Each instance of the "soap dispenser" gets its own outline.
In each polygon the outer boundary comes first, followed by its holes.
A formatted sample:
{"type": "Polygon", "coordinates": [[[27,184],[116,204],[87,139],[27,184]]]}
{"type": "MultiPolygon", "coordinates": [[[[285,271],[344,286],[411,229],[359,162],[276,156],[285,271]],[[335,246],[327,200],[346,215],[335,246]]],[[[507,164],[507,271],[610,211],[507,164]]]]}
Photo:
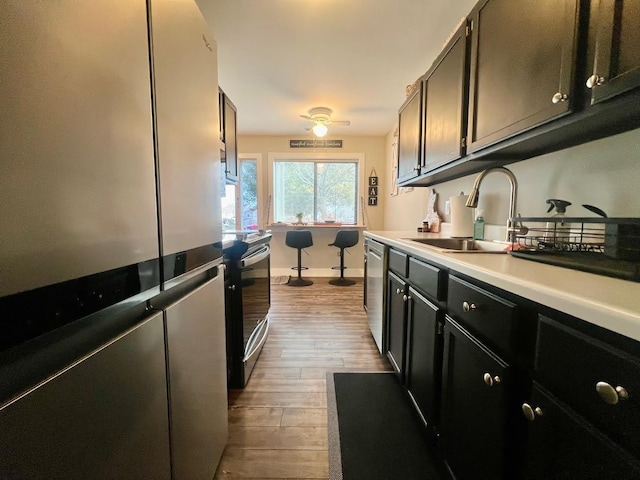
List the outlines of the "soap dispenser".
{"type": "Polygon", "coordinates": [[[474,228],[473,237],[476,240],[484,240],[484,230],[485,222],[483,216],[483,209],[476,209],[476,216],[474,224],[474,228]]]}
{"type": "Polygon", "coordinates": [[[571,202],[558,199],[547,199],[546,203],[550,205],[546,212],[549,213],[555,209],[555,214],[552,216],[553,220],[546,223],[546,234],[544,240],[555,243],[566,243],[570,241],[571,229],[571,224],[565,222],[566,207],[571,205],[571,202]]]}

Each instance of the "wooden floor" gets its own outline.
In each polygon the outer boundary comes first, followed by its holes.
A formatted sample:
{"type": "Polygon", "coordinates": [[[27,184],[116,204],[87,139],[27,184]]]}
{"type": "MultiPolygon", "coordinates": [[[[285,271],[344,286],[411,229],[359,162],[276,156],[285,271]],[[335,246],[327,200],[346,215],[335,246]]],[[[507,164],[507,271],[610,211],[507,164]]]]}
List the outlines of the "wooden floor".
{"type": "Polygon", "coordinates": [[[352,287],[338,287],[328,284],[328,278],[314,278],[314,285],[307,287],[290,287],[286,285],[272,285],[271,320],[269,335],[249,382],[244,390],[231,391],[229,397],[229,442],[221,460],[215,479],[328,479],[327,410],[325,373],[331,370],[352,370],[383,371],[392,369],[387,360],[379,354],[369,330],[363,306],[363,284],[361,279],[352,287]]]}

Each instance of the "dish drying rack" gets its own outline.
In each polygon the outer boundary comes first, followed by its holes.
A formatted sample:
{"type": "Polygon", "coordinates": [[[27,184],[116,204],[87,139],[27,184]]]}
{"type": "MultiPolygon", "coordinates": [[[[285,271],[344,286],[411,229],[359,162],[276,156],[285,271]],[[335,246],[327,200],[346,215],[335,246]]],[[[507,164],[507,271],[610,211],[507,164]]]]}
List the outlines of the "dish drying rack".
{"type": "Polygon", "coordinates": [[[515,220],[523,225],[520,233],[516,233],[512,241],[510,254],[516,257],[623,279],[640,282],[640,218],[559,217],[519,217],[515,220]]]}

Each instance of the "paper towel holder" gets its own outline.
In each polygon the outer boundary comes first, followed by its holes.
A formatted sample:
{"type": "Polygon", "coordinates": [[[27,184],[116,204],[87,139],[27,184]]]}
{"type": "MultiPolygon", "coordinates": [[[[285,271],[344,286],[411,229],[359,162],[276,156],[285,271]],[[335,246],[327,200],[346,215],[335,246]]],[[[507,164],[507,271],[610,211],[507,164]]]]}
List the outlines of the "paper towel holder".
{"type": "Polygon", "coordinates": [[[450,197],[451,219],[451,238],[473,238],[473,210],[466,207],[468,196],[467,194],[466,196],[462,190],[458,196],[450,197]]]}

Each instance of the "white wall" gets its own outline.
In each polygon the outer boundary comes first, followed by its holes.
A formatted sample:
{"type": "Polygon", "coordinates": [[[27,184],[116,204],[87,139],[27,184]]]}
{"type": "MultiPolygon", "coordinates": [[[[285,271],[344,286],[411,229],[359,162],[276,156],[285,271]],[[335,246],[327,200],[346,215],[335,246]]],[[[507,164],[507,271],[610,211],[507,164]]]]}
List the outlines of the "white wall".
{"type": "MultiPolygon", "coordinates": [[[[609,216],[630,217],[640,217],[640,165],[637,160],[640,149],[640,128],[632,131],[519,162],[507,166],[517,177],[519,189],[517,210],[524,216],[546,216],[547,198],[558,198],[570,201],[573,205],[568,207],[567,215],[580,216],[594,216],[590,212],[581,207],[582,203],[601,207],[609,216]]],[[[437,209],[444,221],[450,222],[450,217],[444,214],[444,203],[450,196],[457,195],[462,191],[469,193],[476,174],[429,187],[417,187],[411,191],[388,197],[385,201],[385,211],[384,230],[415,230],[421,223],[426,214],[429,189],[433,187],[438,195],[437,209]]],[[[500,174],[490,174],[482,183],[478,208],[484,209],[486,222],[503,225],[508,215],[509,187],[506,177],[500,174]]],[[[387,155],[384,183],[389,184],[392,165],[391,146],[395,137],[390,134],[386,137],[387,155]]]]}
{"type": "MultiPolygon", "coordinates": [[[[385,171],[386,151],[385,137],[327,136],[326,139],[343,139],[343,149],[304,149],[304,153],[364,153],[364,170],[365,180],[374,168],[379,177],[383,176],[385,171]]],[[[289,148],[290,136],[242,136],[238,137],[238,153],[262,153],[262,179],[260,179],[263,194],[259,200],[260,221],[262,226],[264,221],[264,213],[268,199],[268,193],[271,189],[268,180],[267,162],[270,152],[295,152],[301,150],[289,148]]],[[[314,246],[307,250],[309,255],[303,254],[302,264],[311,269],[302,275],[311,276],[339,276],[339,271],[330,268],[339,265],[338,249],[327,245],[333,241],[338,228],[312,229],[314,240],[314,246]]],[[[289,268],[297,264],[297,250],[285,246],[284,239],[286,230],[282,227],[273,227],[271,266],[273,275],[281,275],[296,274],[289,268]]],[[[388,196],[385,184],[379,187],[379,206],[368,206],[366,192],[361,193],[365,202],[365,225],[367,230],[381,230],[384,225],[384,202],[388,196]]],[[[348,268],[344,275],[354,277],[363,276],[363,238],[361,234],[359,244],[349,250],[345,257],[345,264],[348,268]]]]}

